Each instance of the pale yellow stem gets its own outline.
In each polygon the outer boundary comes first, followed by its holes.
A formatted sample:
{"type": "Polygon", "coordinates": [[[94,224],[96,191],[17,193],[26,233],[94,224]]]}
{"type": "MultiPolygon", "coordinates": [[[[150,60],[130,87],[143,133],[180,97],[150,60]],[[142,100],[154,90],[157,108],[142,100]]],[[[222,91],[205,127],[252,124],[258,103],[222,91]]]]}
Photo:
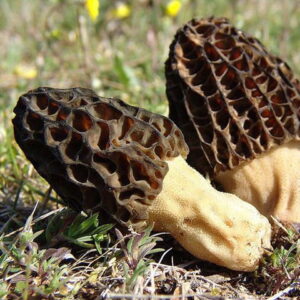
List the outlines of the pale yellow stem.
{"type": "Polygon", "coordinates": [[[220,192],[214,189],[207,180],[187,164],[181,156],[169,162],[169,171],[164,179],[162,191],[154,201],[149,210],[149,223],[154,223],[154,229],[158,231],[168,231],[177,239],[180,244],[196,257],[227,267],[234,270],[251,271],[257,267],[260,259],[266,248],[270,248],[270,240],[271,228],[267,219],[263,216],[251,205],[230,194],[220,192]]]}
{"type": "Polygon", "coordinates": [[[232,193],[244,200],[252,204],[264,215],[268,217],[272,215],[283,221],[292,222],[300,222],[300,141],[293,141],[275,148],[255,159],[249,162],[243,164],[235,169],[221,173],[216,179],[222,184],[226,192],[232,193]]]}

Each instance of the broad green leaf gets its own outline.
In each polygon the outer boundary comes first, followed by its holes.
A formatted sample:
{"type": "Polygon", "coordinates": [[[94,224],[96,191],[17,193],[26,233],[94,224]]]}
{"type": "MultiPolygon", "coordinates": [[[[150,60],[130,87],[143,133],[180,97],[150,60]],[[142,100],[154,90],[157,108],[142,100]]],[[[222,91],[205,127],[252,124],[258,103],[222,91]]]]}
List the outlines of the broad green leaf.
{"type": "Polygon", "coordinates": [[[81,219],[83,218],[76,218],[72,225],[70,227],[67,234],[70,237],[74,238],[79,237],[83,234],[86,233],[93,228],[98,226],[98,212],[90,217],[84,220],[81,219]]]}

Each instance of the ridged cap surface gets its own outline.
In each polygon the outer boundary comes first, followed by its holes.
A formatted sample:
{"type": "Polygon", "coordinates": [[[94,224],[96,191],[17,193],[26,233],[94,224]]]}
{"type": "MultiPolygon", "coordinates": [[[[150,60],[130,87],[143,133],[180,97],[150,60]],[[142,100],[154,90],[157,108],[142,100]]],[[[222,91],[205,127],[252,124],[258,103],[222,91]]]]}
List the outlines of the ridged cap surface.
{"type": "Polygon", "coordinates": [[[300,140],[300,85],[287,64],[279,58],[269,53],[257,39],[244,33],[233,26],[224,18],[207,18],[209,19],[192,20],[179,29],[170,47],[169,57],[165,67],[167,83],[167,93],[170,109],[170,117],[179,127],[183,132],[190,151],[188,162],[201,173],[213,177],[221,171],[234,168],[243,162],[253,159],[266,150],[294,139],[300,140]]]}
{"type": "Polygon", "coordinates": [[[78,88],[66,89],[39,88],[21,96],[14,110],[16,116],[13,121],[16,141],[37,170],[50,184],[68,205],[79,210],[97,211],[103,209],[121,223],[142,226],[147,218],[146,209],[161,191],[164,177],[168,171],[167,160],[180,155],[186,156],[188,151],[181,132],[172,121],[167,118],[127,104],[118,99],[98,97],[92,90],[78,88]]]}

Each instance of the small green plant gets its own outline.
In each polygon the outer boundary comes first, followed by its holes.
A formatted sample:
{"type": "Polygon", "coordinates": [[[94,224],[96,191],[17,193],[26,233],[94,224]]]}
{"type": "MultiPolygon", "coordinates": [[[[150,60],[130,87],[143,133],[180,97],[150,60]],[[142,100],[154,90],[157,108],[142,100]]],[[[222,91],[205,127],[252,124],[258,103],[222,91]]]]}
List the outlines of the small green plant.
{"type": "Polygon", "coordinates": [[[75,212],[70,209],[63,209],[60,213],[53,216],[49,222],[45,234],[47,242],[51,245],[63,242],[67,242],[81,247],[91,249],[96,248],[99,254],[102,254],[102,250],[101,243],[105,241],[109,242],[110,238],[108,232],[115,224],[107,224],[99,225],[99,214],[97,213],[90,216],[85,215],[83,212],[79,214],[75,212]]]}
{"type": "Polygon", "coordinates": [[[146,259],[146,256],[163,251],[165,250],[161,248],[155,248],[157,242],[162,240],[161,238],[156,236],[150,235],[152,228],[150,225],[144,232],[140,233],[134,233],[129,237],[123,236],[121,232],[117,229],[115,230],[118,240],[120,241],[121,249],[125,257],[125,260],[123,264],[124,271],[126,280],[125,281],[128,290],[132,290],[135,283],[138,277],[143,275],[149,267],[150,261],[146,259]],[[128,240],[126,244],[125,242],[126,238],[128,240]]]}
{"type": "Polygon", "coordinates": [[[287,249],[285,249],[282,245],[280,248],[276,248],[272,254],[270,258],[271,258],[272,266],[276,268],[282,268],[287,272],[289,272],[294,269],[298,267],[300,263],[300,240],[297,241],[297,242],[293,244],[287,249]]]}
{"type": "Polygon", "coordinates": [[[21,297],[25,300],[30,299],[35,296],[41,296],[46,297],[57,294],[60,290],[64,288],[69,279],[68,274],[69,268],[67,264],[61,263],[67,260],[74,259],[68,248],[62,247],[57,249],[51,248],[42,251],[34,240],[43,233],[42,231],[32,232],[32,226],[33,212],[27,220],[23,230],[17,235],[13,242],[6,242],[3,234],[0,239],[0,248],[1,252],[0,261],[0,273],[3,274],[0,290],[1,299],[6,295],[13,295],[16,297],[21,297]]]}
{"type": "Polygon", "coordinates": [[[271,255],[265,258],[261,267],[252,275],[250,275],[258,292],[258,287],[265,295],[271,295],[290,286],[299,287],[300,265],[300,236],[296,229],[293,226],[286,224],[286,227],[275,219],[274,230],[274,235],[272,241],[274,249],[271,255]]]}

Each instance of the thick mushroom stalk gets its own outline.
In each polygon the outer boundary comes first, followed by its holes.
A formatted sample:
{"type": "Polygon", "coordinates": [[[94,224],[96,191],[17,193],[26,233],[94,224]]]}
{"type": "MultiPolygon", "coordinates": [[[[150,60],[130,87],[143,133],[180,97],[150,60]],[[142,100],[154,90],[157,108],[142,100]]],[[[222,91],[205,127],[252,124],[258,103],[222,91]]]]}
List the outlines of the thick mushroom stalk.
{"type": "Polygon", "coordinates": [[[132,225],[137,231],[154,222],[155,230],[167,230],[189,251],[199,258],[210,261],[235,270],[251,271],[257,267],[259,260],[265,249],[270,247],[270,224],[254,207],[232,195],[218,192],[196,171],[184,161],[188,151],[181,132],[170,119],[126,104],[120,100],[100,97],[90,90],[78,88],[65,90],[46,88],[39,88],[21,96],[15,109],[16,116],[13,121],[16,141],[39,173],[44,177],[67,204],[75,209],[90,212],[105,211],[123,225],[132,225]]]}
{"type": "Polygon", "coordinates": [[[276,148],[272,149],[267,153],[263,154],[252,161],[244,163],[232,170],[221,172],[216,178],[223,186],[225,190],[236,195],[255,206],[260,212],[266,216],[273,215],[284,221],[300,222],[300,178],[299,174],[300,170],[300,141],[292,141],[276,148]]]}
{"type": "Polygon", "coordinates": [[[287,64],[279,58],[270,54],[258,40],[231,25],[226,18],[192,19],[179,29],[170,47],[169,57],[166,63],[167,92],[170,108],[170,117],[182,131],[190,150],[187,160],[189,164],[202,174],[221,184],[226,192],[233,193],[242,199],[254,205],[267,217],[275,216],[285,221],[300,222],[300,174],[299,170],[300,148],[300,84],[287,64]]]}
{"type": "Polygon", "coordinates": [[[271,228],[267,219],[259,213],[255,207],[243,201],[233,194],[219,192],[201,175],[197,171],[190,167],[182,157],[178,157],[168,162],[169,171],[165,177],[162,190],[149,208],[149,223],[154,222],[156,231],[169,231],[184,248],[197,257],[234,270],[243,271],[252,271],[256,269],[262,255],[266,250],[271,248],[270,243],[271,228]]]}

